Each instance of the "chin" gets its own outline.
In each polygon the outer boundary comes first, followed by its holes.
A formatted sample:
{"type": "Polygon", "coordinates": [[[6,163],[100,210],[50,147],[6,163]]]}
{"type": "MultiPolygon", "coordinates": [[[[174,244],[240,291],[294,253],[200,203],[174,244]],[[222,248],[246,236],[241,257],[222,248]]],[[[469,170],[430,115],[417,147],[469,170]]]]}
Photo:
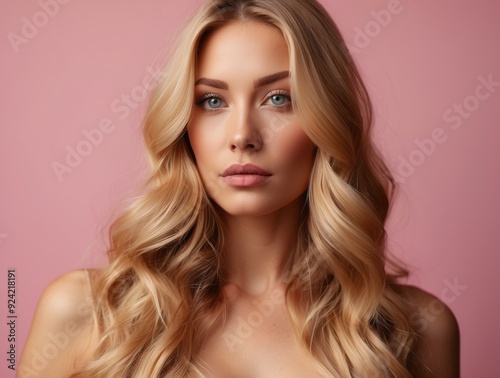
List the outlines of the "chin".
{"type": "Polygon", "coordinates": [[[277,210],[275,207],[271,208],[267,207],[262,207],[252,206],[249,204],[242,206],[233,205],[231,206],[225,205],[227,206],[222,206],[218,205],[218,210],[224,215],[228,215],[236,217],[258,217],[270,214],[277,210]]]}
{"type": "Polygon", "coordinates": [[[223,201],[216,202],[212,199],[217,209],[221,215],[226,215],[242,217],[259,217],[282,211],[288,213],[294,207],[298,205],[301,206],[302,202],[302,198],[298,197],[290,199],[290,201],[283,201],[283,198],[275,199],[251,199],[247,198],[245,199],[231,200],[225,197],[223,201]]]}

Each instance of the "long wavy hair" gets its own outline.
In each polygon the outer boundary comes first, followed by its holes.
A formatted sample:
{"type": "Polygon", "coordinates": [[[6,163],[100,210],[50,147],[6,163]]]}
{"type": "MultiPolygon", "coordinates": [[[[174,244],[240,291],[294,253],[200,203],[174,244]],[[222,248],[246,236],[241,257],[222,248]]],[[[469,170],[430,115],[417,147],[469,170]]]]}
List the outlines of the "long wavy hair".
{"type": "Polygon", "coordinates": [[[385,225],[395,191],[394,179],[371,141],[372,106],[359,72],[336,25],[322,6],[314,0],[209,0],[195,13],[178,37],[173,53],[150,97],[143,124],[143,134],[151,169],[142,193],[110,226],[109,264],[93,281],[99,337],[93,360],[72,377],[182,377],[201,373],[196,367],[197,357],[210,330],[225,312],[221,252],[224,245],[223,227],[216,208],[203,187],[186,133],[193,108],[195,70],[199,48],[208,34],[230,22],[252,20],[274,26],[282,32],[289,49],[293,109],[306,133],[318,148],[306,196],[306,204],[296,243],[286,266],[287,282],[286,305],[299,339],[324,375],[338,377],[411,377],[408,362],[416,335],[411,326],[403,292],[398,280],[409,272],[402,268],[389,273],[385,225]]]}

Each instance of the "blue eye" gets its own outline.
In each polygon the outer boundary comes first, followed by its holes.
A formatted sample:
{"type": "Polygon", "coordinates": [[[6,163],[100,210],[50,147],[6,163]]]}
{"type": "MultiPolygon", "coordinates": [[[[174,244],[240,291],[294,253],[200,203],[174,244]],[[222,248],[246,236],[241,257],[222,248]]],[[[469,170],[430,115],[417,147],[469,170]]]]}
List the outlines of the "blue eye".
{"type": "Polygon", "coordinates": [[[265,104],[268,106],[274,107],[276,111],[287,111],[291,109],[291,99],[290,95],[288,91],[281,90],[277,90],[270,93],[267,98],[265,104]]]}
{"type": "Polygon", "coordinates": [[[211,108],[214,109],[220,108],[222,105],[222,101],[220,98],[212,97],[211,97],[206,100],[207,105],[211,108]]]}
{"type": "Polygon", "coordinates": [[[280,94],[276,94],[271,96],[271,100],[274,105],[281,106],[285,104],[286,100],[287,99],[285,95],[280,94]]]}
{"type": "Polygon", "coordinates": [[[195,102],[196,106],[208,111],[212,111],[220,109],[224,105],[224,101],[220,98],[213,94],[207,94],[202,96],[195,102]]]}

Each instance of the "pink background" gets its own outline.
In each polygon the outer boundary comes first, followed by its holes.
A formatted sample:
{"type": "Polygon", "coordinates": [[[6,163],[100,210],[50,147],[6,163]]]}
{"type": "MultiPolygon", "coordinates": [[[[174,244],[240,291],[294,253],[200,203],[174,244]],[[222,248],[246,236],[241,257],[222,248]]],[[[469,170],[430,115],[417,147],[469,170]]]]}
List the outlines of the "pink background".
{"type": "MultiPolygon", "coordinates": [[[[140,87],[148,78],[147,67],[156,67],[163,61],[171,36],[200,1],[117,1],[71,1],[43,10],[42,4],[54,4],[55,0],[3,2],[0,17],[0,74],[1,102],[0,169],[2,180],[0,196],[0,325],[0,376],[11,376],[6,367],[7,268],[17,269],[17,349],[19,358],[37,300],[43,288],[57,276],[69,270],[103,264],[104,245],[99,231],[107,224],[114,207],[141,178],[145,163],[140,142],[139,124],[145,108],[140,87]],[[55,161],[65,165],[68,145],[87,154],[71,170],[58,178],[52,166],[55,161]],[[98,128],[108,118],[112,125],[94,147],[88,143],[84,132],[98,128]],[[24,33],[30,37],[16,47],[10,42],[9,35],[24,33]],[[35,30],[22,29],[28,20],[39,25],[35,30]],[[131,96],[129,104],[122,103],[122,96],[131,96]]],[[[500,348],[498,271],[499,267],[500,215],[498,160],[500,85],[476,89],[484,79],[500,82],[500,52],[497,41],[500,31],[500,4],[492,0],[464,1],[359,0],[355,3],[338,0],[324,0],[360,65],[376,107],[377,140],[401,184],[400,196],[389,226],[391,250],[410,264],[414,273],[410,281],[442,298],[455,313],[461,327],[462,377],[499,377],[498,352],[500,348]],[[467,112],[449,122],[456,105],[463,104],[467,112]]]]}

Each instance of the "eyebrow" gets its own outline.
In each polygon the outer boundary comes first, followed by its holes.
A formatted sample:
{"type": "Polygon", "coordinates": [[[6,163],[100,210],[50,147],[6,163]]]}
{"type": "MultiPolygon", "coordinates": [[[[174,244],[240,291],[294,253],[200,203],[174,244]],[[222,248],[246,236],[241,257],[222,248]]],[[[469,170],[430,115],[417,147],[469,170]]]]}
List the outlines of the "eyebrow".
{"type": "MultiPolygon", "coordinates": [[[[263,86],[277,81],[290,76],[289,71],[282,71],[280,72],[265,76],[254,81],[254,88],[258,88],[263,86]]],[[[227,82],[219,80],[206,78],[201,78],[195,81],[195,85],[204,84],[212,87],[222,89],[227,91],[229,87],[227,82]]]]}

